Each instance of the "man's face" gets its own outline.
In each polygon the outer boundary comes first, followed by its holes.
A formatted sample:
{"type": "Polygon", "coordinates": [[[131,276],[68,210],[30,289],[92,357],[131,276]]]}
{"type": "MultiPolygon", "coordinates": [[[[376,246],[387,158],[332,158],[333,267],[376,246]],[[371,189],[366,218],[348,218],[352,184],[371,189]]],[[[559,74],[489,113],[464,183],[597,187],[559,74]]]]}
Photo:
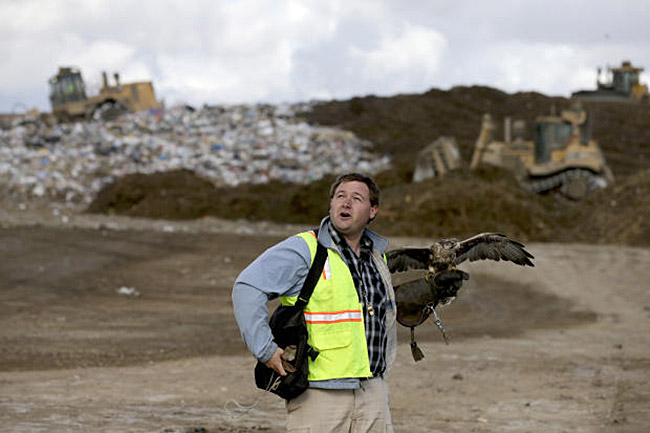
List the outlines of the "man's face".
{"type": "Polygon", "coordinates": [[[362,233],[370,220],[376,216],[379,207],[371,205],[370,200],[370,193],[368,187],[365,183],[357,181],[348,181],[340,184],[336,189],[330,203],[330,219],[335,228],[342,234],[349,237],[353,237],[362,233]]]}

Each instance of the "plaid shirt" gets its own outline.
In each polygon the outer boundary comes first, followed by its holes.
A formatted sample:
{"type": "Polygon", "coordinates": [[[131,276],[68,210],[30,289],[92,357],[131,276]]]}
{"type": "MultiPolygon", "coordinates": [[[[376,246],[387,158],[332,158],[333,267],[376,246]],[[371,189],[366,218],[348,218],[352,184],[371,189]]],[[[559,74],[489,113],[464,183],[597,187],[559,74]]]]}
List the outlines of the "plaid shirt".
{"type": "Polygon", "coordinates": [[[372,257],[373,242],[365,233],[360,240],[361,252],[359,258],[355,255],[347,243],[330,224],[329,231],[332,239],[341,253],[343,259],[349,268],[360,300],[364,307],[364,319],[370,369],[374,376],[380,376],[386,370],[386,354],[387,334],[385,326],[386,308],[387,300],[386,289],[372,257]],[[374,311],[374,315],[370,315],[365,301],[371,305],[374,311]]]}

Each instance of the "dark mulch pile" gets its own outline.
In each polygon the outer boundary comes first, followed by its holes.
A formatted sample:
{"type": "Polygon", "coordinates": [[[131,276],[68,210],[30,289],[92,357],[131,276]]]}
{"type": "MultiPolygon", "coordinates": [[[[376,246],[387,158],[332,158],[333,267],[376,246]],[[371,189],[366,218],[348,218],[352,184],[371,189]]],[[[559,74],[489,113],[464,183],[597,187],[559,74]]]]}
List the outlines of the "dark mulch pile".
{"type": "Polygon", "coordinates": [[[106,213],[151,218],[160,218],[176,220],[199,218],[208,215],[231,219],[269,220],[291,223],[307,223],[319,220],[328,211],[327,190],[334,177],[330,177],[308,185],[300,185],[277,182],[259,185],[248,185],[230,188],[216,188],[210,181],[201,178],[188,169],[150,174],[132,174],[124,176],[100,191],[86,211],[93,213],[106,213]]]}

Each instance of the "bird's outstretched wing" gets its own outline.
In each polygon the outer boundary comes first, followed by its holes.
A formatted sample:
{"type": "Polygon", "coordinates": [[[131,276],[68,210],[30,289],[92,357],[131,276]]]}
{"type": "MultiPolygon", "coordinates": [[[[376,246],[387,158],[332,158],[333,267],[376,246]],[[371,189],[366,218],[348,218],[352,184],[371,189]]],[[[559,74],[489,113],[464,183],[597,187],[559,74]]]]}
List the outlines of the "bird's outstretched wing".
{"type": "Polygon", "coordinates": [[[510,239],[505,235],[498,233],[482,233],[460,242],[457,252],[456,263],[457,265],[466,260],[472,261],[488,259],[498,261],[503,260],[512,262],[524,266],[535,266],[530,259],[534,258],[529,252],[524,249],[524,245],[510,239]]]}
{"type": "Polygon", "coordinates": [[[404,248],[388,251],[386,255],[389,269],[391,273],[396,272],[402,272],[411,269],[427,269],[429,265],[430,252],[429,248],[404,248]]]}

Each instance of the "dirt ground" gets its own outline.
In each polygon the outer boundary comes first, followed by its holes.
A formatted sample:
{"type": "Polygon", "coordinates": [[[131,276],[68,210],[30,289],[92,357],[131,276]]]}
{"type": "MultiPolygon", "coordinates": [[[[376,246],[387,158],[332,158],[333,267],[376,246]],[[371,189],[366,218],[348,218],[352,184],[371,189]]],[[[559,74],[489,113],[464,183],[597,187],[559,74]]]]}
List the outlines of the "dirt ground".
{"type": "MultiPolygon", "coordinates": [[[[0,210],[0,423],[3,431],[19,433],[54,432],[217,432],[284,431],[284,401],[255,389],[252,373],[254,361],[241,342],[231,309],[230,290],[237,273],[265,248],[302,227],[206,219],[178,222],[78,214],[60,215],[0,210]]],[[[427,357],[417,364],[411,359],[406,328],[399,329],[400,346],[397,361],[389,376],[393,421],[397,432],[647,432],[650,421],[650,248],[603,245],[536,243],[527,245],[535,257],[536,268],[524,269],[505,263],[474,263],[461,266],[472,275],[455,302],[440,312],[452,343],[446,346],[432,322],[418,328],[418,340],[427,357]]],[[[429,239],[391,238],[391,247],[428,244],[429,239]]]]}

